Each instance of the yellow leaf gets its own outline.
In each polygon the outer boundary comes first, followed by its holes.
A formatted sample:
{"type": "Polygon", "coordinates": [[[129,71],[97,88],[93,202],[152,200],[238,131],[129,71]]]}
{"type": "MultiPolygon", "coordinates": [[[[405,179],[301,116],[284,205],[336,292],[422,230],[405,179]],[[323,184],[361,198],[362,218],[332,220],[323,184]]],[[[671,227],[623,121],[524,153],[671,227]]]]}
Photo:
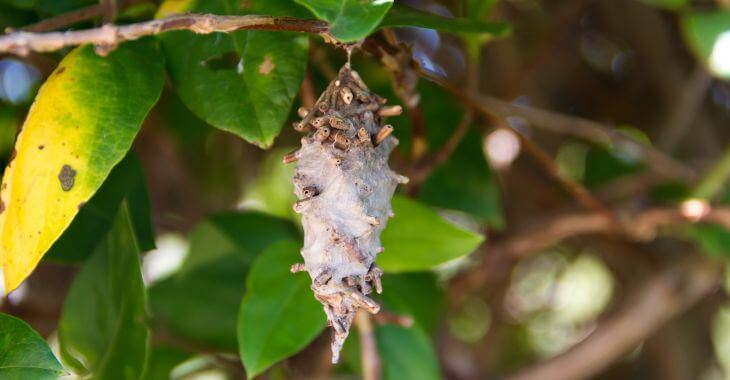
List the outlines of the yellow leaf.
{"type": "Polygon", "coordinates": [[[66,56],[39,91],[16,142],[13,157],[5,171],[0,189],[0,265],[4,279],[4,292],[13,291],[32,271],[46,252],[68,226],[80,208],[98,189],[111,170],[126,154],[146,114],[158,98],[162,87],[163,67],[159,51],[153,40],[144,40],[135,43],[125,44],[106,57],[96,56],[91,46],[79,47],[66,56]]]}

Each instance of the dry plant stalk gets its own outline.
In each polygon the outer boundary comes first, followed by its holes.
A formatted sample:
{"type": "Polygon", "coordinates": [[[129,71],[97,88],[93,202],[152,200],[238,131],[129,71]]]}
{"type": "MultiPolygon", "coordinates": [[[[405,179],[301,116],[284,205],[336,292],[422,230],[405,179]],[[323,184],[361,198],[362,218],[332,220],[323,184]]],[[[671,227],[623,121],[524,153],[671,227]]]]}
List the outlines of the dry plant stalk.
{"type": "Polygon", "coordinates": [[[384,117],[397,115],[402,111],[400,106],[385,106],[385,99],[372,93],[348,63],[340,71],[337,79],[331,82],[312,108],[298,110],[302,120],[294,124],[294,129],[308,134],[301,139],[302,148],[285,156],[284,163],[298,162],[293,180],[298,201],[293,205],[296,212],[301,213],[304,230],[303,264],[294,264],[292,272],[307,271],[312,279],[312,288],[315,298],[322,303],[329,323],[334,329],[332,343],[333,363],[338,362],[339,354],[358,309],[363,309],[375,315],[381,307],[369,297],[374,287],[379,294],[382,290],[380,279],[382,272],[374,263],[377,254],[383,251],[379,237],[388,219],[394,215],[391,206],[391,199],[398,183],[407,183],[407,178],[390,170],[387,162],[390,154],[398,142],[391,134],[394,127],[381,124],[384,117]]]}

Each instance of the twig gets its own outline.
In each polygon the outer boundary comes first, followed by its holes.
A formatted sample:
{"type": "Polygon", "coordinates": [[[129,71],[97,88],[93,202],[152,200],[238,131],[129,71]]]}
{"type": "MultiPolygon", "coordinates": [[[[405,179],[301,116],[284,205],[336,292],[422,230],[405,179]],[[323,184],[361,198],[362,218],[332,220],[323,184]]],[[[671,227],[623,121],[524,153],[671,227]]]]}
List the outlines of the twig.
{"type": "Polygon", "coordinates": [[[661,130],[661,134],[658,139],[657,146],[663,150],[669,152],[673,151],[677,144],[686,133],[688,129],[691,125],[698,108],[703,102],[708,88],[712,82],[712,78],[703,64],[698,64],[687,82],[683,87],[675,104],[669,113],[665,122],[665,126],[661,130]]]}
{"type": "Polygon", "coordinates": [[[413,165],[412,169],[408,172],[408,176],[411,180],[406,188],[405,192],[408,194],[410,189],[418,187],[435,169],[447,162],[460,143],[467,132],[473,120],[473,112],[467,111],[453,131],[446,143],[436,152],[421,158],[417,164],[413,165]]]}
{"type": "Polygon", "coordinates": [[[614,316],[602,322],[592,334],[565,353],[536,365],[512,376],[509,380],[549,380],[556,379],[565,380],[589,378],[599,373],[611,363],[650,336],[668,321],[685,311],[719,286],[721,282],[722,264],[697,255],[693,260],[677,264],[657,274],[640,287],[614,316]]]}
{"type": "Polygon", "coordinates": [[[633,241],[649,241],[654,239],[663,227],[695,223],[705,223],[721,225],[730,231],[730,207],[711,207],[698,218],[688,215],[680,208],[658,208],[648,209],[634,215],[622,215],[622,226],[616,226],[615,221],[598,212],[570,212],[547,218],[538,219],[526,227],[511,234],[509,238],[486,245],[484,255],[485,259],[480,265],[456,280],[471,288],[479,288],[486,284],[494,274],[502,275],[494,271],[507,262],[524,259],[569,238],[593,234],[604,234],[614,237],[618,235],[633,241]]]}
{"type": "Polygon", "coordinates": [[[398,314],[389,311],[382,308],[380,312],[372,316],[374,318],[375,322],[381,325],[388,324],[393,324],[398,326],[407,328],[412,326],[414,322],[413,318],[411,316],[398,314]]]}
{"type": "Polygon", "coordinates": [[[359,310],[357,313],[355,322],[359,332],[361,351],[361,359],[363,375],[363,380],[378,380],[381,378],[380,367],[380,361],[371,317],[365,310],[359,310]]]}
{"type": "MultiPolygon", "coordinates": [[[[21,28],[22,31],[29,32],[44,32],[61,28],[83,21],[102,16],[108,13],[110,4],[106,3],[100,3],[45,19],[33,24],[21,28]]],[[[133,5],[149,1],[150,0],[128,0],[117,3],[117,8],[121,10],[133,5]]]]}
{"type": "Polygon", "coordinates": [[[19,31],[0,36],[0,53],[4,52],[27,56],[31,51],[42,52],[56,51],[65,47],[86,44],[93,44],[99,54],[103,55],[108,53],[116,47],[121,42],[133,40],[146,36],[174,30],[187,30],[199,34],[207,34],[215,32],[231,33],[238,30],[249,29],[281,31],[291,31],[326,34],[329,28],[326,22],[285,17],[260,16],[256,15],[232,16],[220,16],[209,14],[191,14],[174,16],[167,18],[120,26],[109,24],[97,28],[75,31],[43,33],[38,33],[19,31]]]}
{"type": "Polygon", "coordinates": [[[547,174],[556,181],[582,205],[587,209],[596,211],[605,215],[608,219],[617,221],[613,224],[619,225],[618,221],[611,211],[601,201],[596,198],[582,185],[560,172],[559,168],[552,158],[530,139],[523,135],[520,131],[516,131],[525,150],[529,155],[533,157],[547,174]]]}

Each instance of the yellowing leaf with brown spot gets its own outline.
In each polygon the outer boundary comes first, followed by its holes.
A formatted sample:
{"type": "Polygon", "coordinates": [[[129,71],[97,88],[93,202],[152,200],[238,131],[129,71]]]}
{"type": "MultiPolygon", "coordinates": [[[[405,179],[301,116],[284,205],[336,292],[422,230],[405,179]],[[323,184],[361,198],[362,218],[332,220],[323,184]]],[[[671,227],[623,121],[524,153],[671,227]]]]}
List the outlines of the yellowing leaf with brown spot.
{"type": "Polygon", "coordinates": [[[45,253],[69,225],[80,208],[99,188],[113,167],[125,156],[145,116],[160,96],[163,80],[163,60],[154,40],[148,39],[122,45],[107,57],[96,56],[91,46],[78,47],[64,58],[39,91],[16,142],[14,157],[5,170],[0,191],[0,264],[4,280],[4,292],[11,292],[30,274],[45,253]]]}

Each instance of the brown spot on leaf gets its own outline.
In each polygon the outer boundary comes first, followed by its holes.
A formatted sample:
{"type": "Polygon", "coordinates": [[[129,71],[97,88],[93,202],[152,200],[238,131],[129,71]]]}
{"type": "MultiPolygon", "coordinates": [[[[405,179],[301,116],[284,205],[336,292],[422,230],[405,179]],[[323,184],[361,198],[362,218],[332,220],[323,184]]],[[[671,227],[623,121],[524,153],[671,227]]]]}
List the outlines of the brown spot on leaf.
{"type": "Polygon", "coordinates": [[[0,214],[4,212],[6,207],[5,208],[5,204],[4,201],[0,200],[0,214]]]}
{"type": "Polygon", "coordinates": [[[65,71],[66,67],[64,66],[62,66],[58,68],[56,72],[56,75],[60,75],[61,74],[65,71]]]}
{"type": "Polygon", "coordinates": [[[58,176],[61,185],[62,191],[69,191],[73,188],[75,180],[76,172],[72,167],[66,164],[62,168],[58,176]]]}
{"type": "Polygon", "coordinates": [[[39,145],[38,148],[39,150],[43,150],[44,149],[44,145],[39,145]]]}
{"type": "Polygon", "coordinates": [[[17,154],[17,150],[14,148],[9,159],[9,164],[16,158],[17,154]]]}
{"type": "Polygon", "coordinates": [[[87,202],[80,202],[78,205],[78,209],[81,210],[79,209],[83,208],[86,203],[87,202]]]}
{"type": "Polygon", "coordinates": [[[260,65],[258,69],[259,74],[268,75],[275,67],[275,65],[272,60],[270,54],[269,56],[268,54],[264,56],[264,60],[260,65]]]}

